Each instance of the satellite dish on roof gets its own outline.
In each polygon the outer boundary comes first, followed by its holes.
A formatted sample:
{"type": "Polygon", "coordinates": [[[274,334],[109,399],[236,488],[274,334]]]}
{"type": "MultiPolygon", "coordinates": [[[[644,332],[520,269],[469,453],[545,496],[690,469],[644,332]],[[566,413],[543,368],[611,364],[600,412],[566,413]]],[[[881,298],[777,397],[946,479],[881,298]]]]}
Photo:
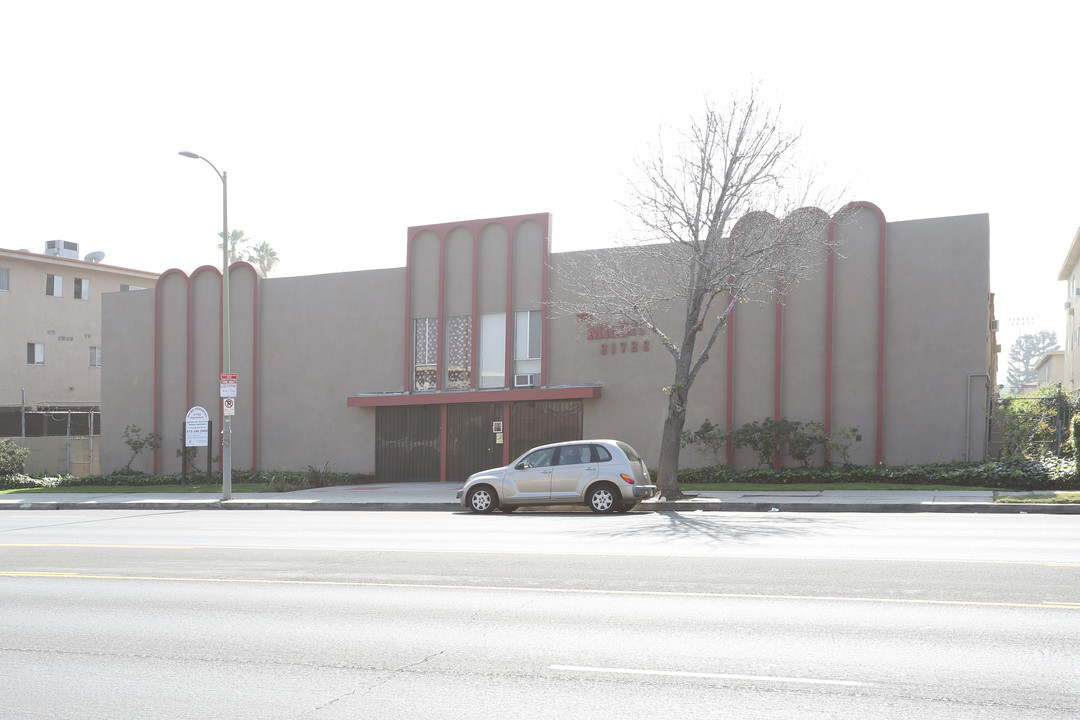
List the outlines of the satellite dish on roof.
{"type": "Polygon", "coordinates": [[[84,257],[84,260],[92,262],[97,263],[101,262],[105,257],[105,253],[101,251],[95,251],[88,254],[84,257]]]}

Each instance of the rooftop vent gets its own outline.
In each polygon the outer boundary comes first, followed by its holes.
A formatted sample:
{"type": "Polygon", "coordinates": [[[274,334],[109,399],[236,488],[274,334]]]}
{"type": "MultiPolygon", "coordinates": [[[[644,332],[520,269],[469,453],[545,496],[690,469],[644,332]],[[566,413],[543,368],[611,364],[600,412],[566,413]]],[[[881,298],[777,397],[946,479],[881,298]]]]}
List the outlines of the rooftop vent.
{"type": "Polygon", "coordinates": [[[45,255],[74,259],[78,259],[79,255],[79,248],[78,243],[59,240],[51,240],[46,242],[46,246],[45,255]]]}

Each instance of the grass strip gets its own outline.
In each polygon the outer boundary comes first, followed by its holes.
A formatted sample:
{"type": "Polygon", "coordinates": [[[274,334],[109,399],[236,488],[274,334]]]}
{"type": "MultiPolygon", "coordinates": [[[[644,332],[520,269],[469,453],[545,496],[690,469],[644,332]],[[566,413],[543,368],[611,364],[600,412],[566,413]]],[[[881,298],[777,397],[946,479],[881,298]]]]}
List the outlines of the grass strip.
{"type": "Polygon", "coordinates": [[[1047,504],[1075,504],[1080,503],[1080,492],[1057,492],[1053,493],[1042,493],[1029,495],[1009,496],[1002,496],[995,498],[995,502],[1004,503],[1047,504]]]}

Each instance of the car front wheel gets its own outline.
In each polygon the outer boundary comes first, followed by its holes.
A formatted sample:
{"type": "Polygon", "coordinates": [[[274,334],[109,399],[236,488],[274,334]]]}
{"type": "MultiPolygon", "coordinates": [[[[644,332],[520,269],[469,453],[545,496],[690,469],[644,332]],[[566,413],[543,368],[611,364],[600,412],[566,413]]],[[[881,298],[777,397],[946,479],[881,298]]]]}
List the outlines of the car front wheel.
{"type": "Polygon", "coordinates": [[[614,511],[620,502],[615,489],[609,485],[604,484],[597,486],[590,490],[587,501],[588,505],[593,512],[600,513],[610,513],[614,511]]]}
{"type": "Polygon", "coordinates": [[[468,497],[468,506],[471,511],[478,513],[490,513],[497,505],[497,500],[493,491],[489,487],[483,486],[479,486],[470,491],[468,497]]]}

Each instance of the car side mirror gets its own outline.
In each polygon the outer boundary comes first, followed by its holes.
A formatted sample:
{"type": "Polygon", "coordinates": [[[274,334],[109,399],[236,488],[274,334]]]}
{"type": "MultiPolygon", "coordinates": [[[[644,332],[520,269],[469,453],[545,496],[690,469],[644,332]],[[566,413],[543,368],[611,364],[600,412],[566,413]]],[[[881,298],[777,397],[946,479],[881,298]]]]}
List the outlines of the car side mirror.
{"type": "Polygon", "coordinates": [[[521,470],[525,469],[525,465],[523,462],[518,464],[513,468],[517,470],[521,470]]]}

